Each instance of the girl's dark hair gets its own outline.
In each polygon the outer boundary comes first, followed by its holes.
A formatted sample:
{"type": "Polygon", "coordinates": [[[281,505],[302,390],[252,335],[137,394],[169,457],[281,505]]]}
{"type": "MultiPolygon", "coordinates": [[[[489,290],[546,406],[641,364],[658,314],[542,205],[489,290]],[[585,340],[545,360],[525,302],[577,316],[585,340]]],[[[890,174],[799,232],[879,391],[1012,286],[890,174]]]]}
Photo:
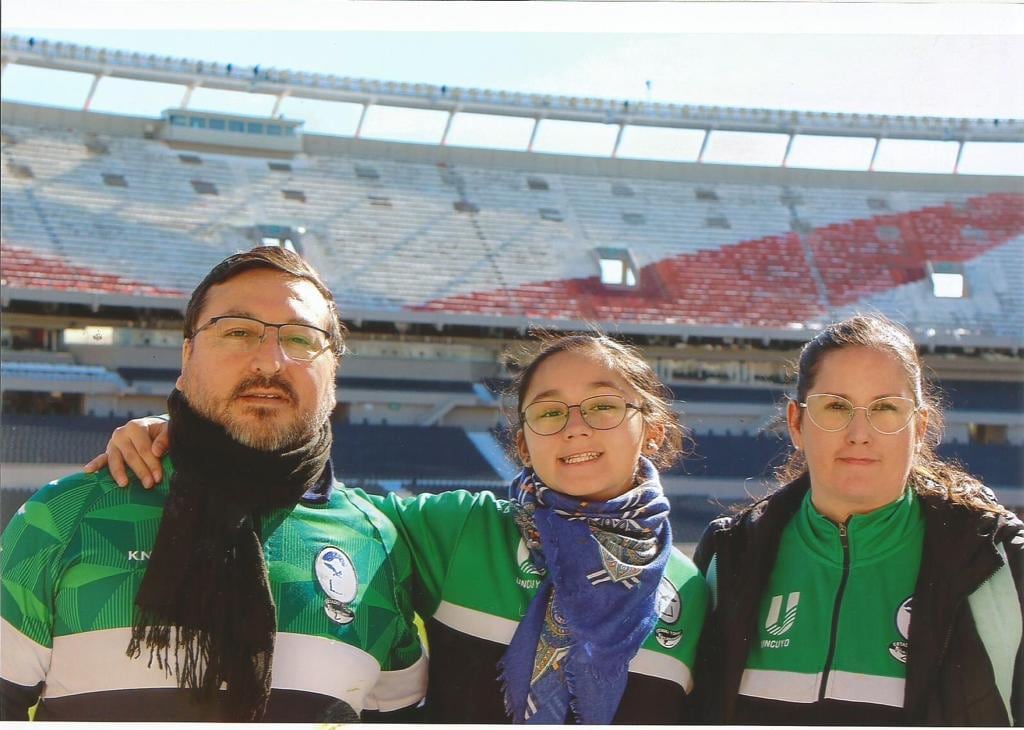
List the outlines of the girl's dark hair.
{"type": "Polygon", "coordinates": [[[193,291],[184,315],[183,332],[185,339],[191,339],[201,324],[197,320],[205,304],[210,289],[214,286],[225,282],[247,271],[259,269],[271,269],[307,281],[314,285],[326,301],[330,315],[327,329],[330,334],[330,348],[338,359],[345,353],[344,337],[346,329],[340,319],[333,295],[314,268],[295,252],[279,246],[261,246],[229,256],[214,267],[193,291]]]}
{"type": "Polygon", "coordinates": [[[529,363],[514,377],[508,394],[515,404],[515,413],[507,413],[513,436],[509,451],[518,462],[520,457],[514,446],[523,427],[521,417],[523,401],[538,367],[554,355],[565,352],[593,354],[605,360],[608,366],[621,375],[639,396],[642,416],[646,424],[664,428],[664,437],[656,453],[648,456],[659,469],[673,464],[683,451],[684,430],[672,406],[673,394],[658,378],[637,348],[611,338],[599,332],[571,334],[559,336],[536,330],[532,334],[541,342],[540,349],[529,363]]]}
{"type": "MultiPolygon", "coordinates": [[[[819,373],[822,361],[827,354],[850,347],[865,347],[889,354],[902,366],[917,406],[927,413],[927,429],[916,449],[908,480],[917,493],[934,495],[975,510],[1000,513],[1006,511],[995,500],[990,490],[956,463],[940,459],[935,451],[942,437],[943,415],[937,393],[924,375],[920,358],[912,338],[902,326],[879,315],[859,315],[828,326],[804,346],[798,359],[795,400],[799,403],[804,402],[819,373]]],[[[780,483],[787,483],[807,473],[808,468],[802,451],[794,450],[775,474],[780,483]]]]}

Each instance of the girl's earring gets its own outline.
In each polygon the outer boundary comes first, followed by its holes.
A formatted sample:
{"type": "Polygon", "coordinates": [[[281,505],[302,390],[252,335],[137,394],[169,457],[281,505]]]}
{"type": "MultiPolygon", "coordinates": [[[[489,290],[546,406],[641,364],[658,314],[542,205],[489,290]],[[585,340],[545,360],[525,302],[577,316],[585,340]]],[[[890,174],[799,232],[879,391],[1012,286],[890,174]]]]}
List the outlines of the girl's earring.
{"type": "Polygon", "coordinates": [[[657,448],[657,442],[653,440],[649,440],[647,443],[647,448],[649,453],[653,453],[657,448]]]}

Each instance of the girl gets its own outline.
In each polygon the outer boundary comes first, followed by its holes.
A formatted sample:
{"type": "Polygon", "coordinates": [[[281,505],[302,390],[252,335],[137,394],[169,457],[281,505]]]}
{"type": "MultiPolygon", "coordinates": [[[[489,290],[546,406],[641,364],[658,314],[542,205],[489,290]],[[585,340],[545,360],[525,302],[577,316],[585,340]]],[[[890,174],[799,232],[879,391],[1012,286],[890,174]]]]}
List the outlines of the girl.
{"type": "MultiPolygon", "coordinates": [[[[508,499],[459,491],[409,498],[374,498],[406,539],[414,553],[416,610],[424,618],[431,657],[426,711],[430,721],[477,723],[680,723],[694,720],[688,697],[693,685],[692,668],[707,601],[707,586],[692,562],[672,547],[667,503],[656,468],[671,464],[681,451],[682,431],[662,385],[637,351],[602,335],[587,334],[545,339],[539,353],[515,380],[514,452],[523,467],[510,486],[508,499]]],[[[106,452],[123,473],[123,462],[142,472],[150,447],[146,418],[116,431],[106,452]]],[[[100,468],[105,457],[97,457],[86,470],[100,468]]]]}
{"type": "Polygon", "coordinates": [[[795,398],[787,406],[788,427],[795,450],[780,474],[783,487],[738,514],[711,523],[695,556],[716,597],[704,636],[698,666],[704,722],[733,724],[1002,725],[1021,723],[1022,633],[1021,587],[1024,525],[972,476],[936,457],[942,414],[927,387],[914,343],[901,327],[878,317],[855,317],[826,328],[803,348],[799,361],[795,398]]]}

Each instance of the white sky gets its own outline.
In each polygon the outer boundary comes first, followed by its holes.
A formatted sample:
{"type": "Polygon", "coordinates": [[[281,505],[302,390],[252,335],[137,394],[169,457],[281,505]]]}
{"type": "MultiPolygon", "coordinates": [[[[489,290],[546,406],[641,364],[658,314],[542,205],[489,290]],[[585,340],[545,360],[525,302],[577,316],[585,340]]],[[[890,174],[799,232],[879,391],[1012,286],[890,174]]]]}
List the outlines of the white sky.
{"type": "MultiPolygon", "coordinates": [[[[647,99],[672,103],[889,114],[1024,119],[1024,6],[996,4],[752,3],[476,3],[225,0],[3,0],[4,33],[243,65],[258,65],[378,79],[620,99],[647,99]]],[[[84,101],[92,78],[9,65],[3,75],[3,98],[78,107],[84,101]]],[[[101,82],[92,110],[155,116],[180,102],[183,88],[110,79],[101,82]]],[[[426,142],[440,140],[444,114],[375,108],[369,113],[363,136],[426,142]]],[[[611,127],[543,123],[535,150],[608,155],[615,133],[611,127]]],[[[450,143],[525,148],[530,121],[457,116],[450,143]]],[[[883,142],[878,168],[950,171],[956,151],[951,143],[883,142]]],[[[630,128],[621,155],[695,159],[700,133],[630,128]]],[[[793,150],[793,165],[865,168],[871,142],[845,140],[840,144],[804,137],[793,150]]],[[[307,130],[351,135],[358,117],[358,107],[290,99],[280,109],[286,116],[305,120],[307,130]]],[[[785,138],[721,135],[713,137],[706,160],[779,163],[785,138]]],[[[961,171],[1024,173],[1024,145],[968,145],[961,171]]],[[[199,90],[192,95],[190,107],[266,115],[274,103],[269,97],[199,90]]]]}

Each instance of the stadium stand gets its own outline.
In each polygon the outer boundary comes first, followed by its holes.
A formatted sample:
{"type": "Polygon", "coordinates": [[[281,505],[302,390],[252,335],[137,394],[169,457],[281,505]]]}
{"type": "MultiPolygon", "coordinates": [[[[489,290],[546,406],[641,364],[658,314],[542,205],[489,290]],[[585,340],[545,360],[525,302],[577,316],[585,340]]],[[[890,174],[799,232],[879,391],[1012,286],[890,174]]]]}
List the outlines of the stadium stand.
{"type": "Polygon", "coordinates": [[[474,393],[473,384],[468,382],[429,380],[405,380],[394,378],[349,377],[343,373],[338,376],[338,383],[340,388],[394,391],[414,391],[452,393],[474,393]]]}
{"type": "MultiPolygon", "coordinates": [[[[575,328],[596,324],[640,344],[673,395],[694,439],[693,453],[666,474],[677,540],[693,542],[708,519],[749,494],[761,493],[786,449],[777,422],[788,376],[786,362],[823,323],[856,311],[884,312],[909,326],[942,387],[949,410],[943,454],[958,458],[1016,505],[1024,503],[1024,183],[1012,177],[826,171],[627,160],[391,143],[307,134],[297,136],[295,152],[160,137],[171,115],[153,119],[35,107],[4,100],[1,148],[0,276],[3,323],[0,518],[41,482],[84,462],[102,448],[111,429],[129,415],[161,411],[177,372],[182,312],[190,289],[225,255],[267,241],[295,247],[325,274],[349,327],[353,350],[339,373],[334,459],[340,478],[375,491],[497,488],[510,466],[502,461],[502,402],[528,327],[575,328]],[[962,272],[964,296],[937,296],[935,272],[962,272]],[[87,326],[112,331],[100,344],[68,338],[87,326]]],[[[1001,139],[1020,126],[961,120],[1001,139]]],[[[699,109],[727,126],[744,124],[738,111],[699,109]]],[[[420,87],[385,86],[385,93],[415,95],[420,87]]],[[[921,121],[922,136],[946,134],[921,121]]],[[[863,125],[855,116],[829,124],[863,125]]],[[[550,108],[574,115],[558,98],[550,108]]]]}
{"type": "Polygon", "coordinates": [[[942,457],[955,459],[962,464],[967,465],[970,471],[978,476],[988,485],[996,489],[1024,483],[1024,453],[1020,447],[1012,444],[966,444],[954,442],[945,442],[940,445],[939,452],[942,457]]]}
{"type": "MultiPolygon", "coordinates": [[[[953,199],[921,195],[904,197],[906,202],[919,206],[904,213],[827,224],[805,234],[784,230],[752,239],[734,238],[719,245],[663,258],[640,270],[638,292],[609,293],[596,277],[549,280],[496,290],[487,288],[426,303],[423,308],[556,319],[630,320],[663,323],[700,323],[779,327],[808,323],[835,307],[862,306],[865,298],[900,285],[924,280],[927,261],[966,261],[1001,246],[1007,258],[1024,254],[1024,195],[998,195],[953,199]],[[876,232],[881,226],[903,232],[897,240],[880,241],[876,232]],[[984,237],[963,237],[964,228],[985,233],[984,237]]],[[[1008,313],[1022,314],[1011,290],[995,291],[997,301],[971,323],[995,335],[1020,336],[1019,318],[1005,318],[1008,313]]],[[[627,244],[642,258],[654,258],[635,233],[627,244]]],[[[767,202],[763,219],[751,214],[750,219],[768,228],[774,206],[767,202]]],[[[918,326],[934,326],[937,322],[924,311],[915,311],[918,326]]],[[[849,194],[850,207],[856,208],[864,193],[849,194]]],[[[620,240],[614,231],[589,240],[620,240]]],[[[746,220],[738,236],[756,234],[746,220]]],[[[659,245],[672,239],[658,228],[659,245]]],[[[802,199],[813,201],[816,191],[805,190],[802,199]]],[[[883,299],[875,298],[873,305],[884,312],[883,299]]]]}
{"type": "MultiPolygon", "coordinates": [[[[403,391],[449,393],[474,393],[473,383],[460,381],[424,380],[408,380],[396,378],[381,378],[349,376],[343,372],[336,377],[339,388],[398,392],[403,391]]],[[[126,383],[138,381],[149,381],[171,383],[177,378],[179,371],[175,369],[161,369],[138,367],[117,368],[117,372],[126,383]]]]}
{"type": "Polygon", "coordinates": [[[95,385],[107,392],[117,392],[125,387],[126,383],[115,374],[102,367],[85,365],[38,362],[0,362],[0,376],[7,381],[6,389],[12,389],[15,380],[46,381],[56,387],[63,384],[95,385]]]}
{"type": "Polygon", "coordinates": [[[112,430],[124,422],[121,418],[85,416],[46,416],[5,414],[0,427],[2,439],[3,461],[14,463],[35,463],[48,462],[64,464],[83,464],[97,454],[102,452],[112,430]]]}
{"type": "Polygon", "coordinates": [[[685,403],[732,403],[777,405],[784,396],[784,391],[766,388],[710,387],[688,385],[669,385],[676,400],[685,403]]]}
{"type": "Polygon", "coordinates": [[[1003,411],[1013,413],[1024,413],[1024,383],[1008,383],[946,379],[940,383],[940,390],[949,407],[957,411],[1003,411]]]}
{"type": "MultiPolygon", "coordinates": [[[[488,463],[472,445],[463,429],[455,427],[424,427],[343,424],[335,425],[332,458],[337,475],[352,486],[363,486],[379,493],[381,483],[388,483],[399,489],[416,490],[418,480],[433,480],[434,490],[445,484],[450,488],[458,487],[493,488],[498,482],[498,476],[488,463]]],[[[69,470],[84,463],[103,450],[112,430],[123,423],[123,418],[84,416],[49,416],[4,414],[0,426],[0,462],[7,464],[58,464],[69,470]]],[[[4,502],[0,507],[0,520],[4,525],[13,512],[32,492],[34,488],[0,489],[4,502]]]]}
{"type": "MultiPolygon", "coordinates": [[[[773,467],[781,465],[789,449],[788,440],[772,434],[752,436],[742,435],[719,435],[703,433],[697,436],[694,451],[668,473],[672,474],[713,478],[731,478],[770,481],[773,467]]],[[[1024,483],[1024,462],[1020,448],[1009,444],[984,445],[947,442],[939,447],[940,455],[972,466],[972,470],[992,487],[1003,487],[1024,483]]]]}
{"type": "Polygon", "coordinates": [[[211,152],[187,157],[152,140],[95,136],[110,152],[90,155],[85,133],[13,127],[16,144],[6,144],[4,249],[6,285],[174,297],[190,289],[209,265],[240,246],[252,244],[246,232],[266,220],[302,221],[304,253],[323,266],[344,308],[396,314],[403,310],[557,321],[780,327],[807,327],[836,311],[868,307],[908,319],[918,329],[967,325],[979,333],[1019,339],[1024,306],[1019,294],[1024,250],[1024,194],[1010,192],[981,194],[763,184],[710,184],[657,180],[630,181],[631,198],[615,194],[618,177],[546,173],[544,191],[531,190],[527,172],[448,163],[426,164],[365,157],[306,156],[292,160],[288,174],[273,171],[266,160],[211,152]],[[937,310],[927,282],[927,264],[935,261],[964,263],[972,297],[937,310]],[[594,250],[607,246],[628,248],[640,268],[636,288],[611,290],[595,276],[594,250]],[[118,170],[126,186],[101,185],[105,170],[118,170]],[[216,187],[216,196],[195,191],[198,178],[216,187]],[[304,191],[304,202],[284,199],[282,189],[304,191]],[[539,209],[559,211],[559,222],[542,219],[539,209]],[[13,174],[18,165],[32,169],[32,178],[13,174]]]}
{"type": "MultiPolygon", "coordinates": [[[[710,521],[721,515],[729,514],[734,506],[742,503],[738,501],[720,501],[706,496],[684,495],[671,495],[670,500],[670,517],[674,543],[696,544],[710,521]]],[[[755,490],[748,496],[761,496],[762,492],[755,490]]]]}
{"type": "MultiPolygon", "coordinates": [[[[151,294],[158,296],[180,296],[182,291],[143,284],[127,280],[120,276],[95,271],[92,267],[71,265],[66,257],[35,252],[24,247],[11,245],[3,247],[4,265],[4,276],[2,283],[12,286],[53,290],[72,290],[104,293],[151,294]]],[[[17,212],[13,210],[7,214],[17,217],[17,212]]],[[[22,237],[15,240],[27,240],[22,237]]]]}
{"type": "Polygon", "coordinates": [[[336,470],[341,478],[375,479],[448,478],[455,480],[494,480],[497,476],[489,465],[470,443],[464,429],[444,426],[431,427],[366,425],[345,424],[335,428],[335,437],[332,455],[336,460],[336,470]]]}
{"type": "MultiPolygon", "coordinates": [[[[498,476],[469,442],[464,430],[456,427],[428,427],[336,424],[332,454],[339,478],[362,480],[411,480],[415,478],[492,481],[498,476]]],[[[35,463],[83,464],[104,449],[111,431],[124,422],[122,418],[83,416],[46,416],[9,414],[4,416],[0,429],[4,462],[35,463]]]]}
{"type": "Polygon", "coordinates": [[[694,436],[695,442],[691,452],[676,466],[670,470],[668,474],[712,478],[763,479],[767,481],[771,475],[771,466],[780,464],[780,456],[788,449],[788,441],[773,433],[759,434],[755,436],[743,435],[721,435],[703,433],[694,436]]]}
{"type": "Polygon", "coordinates": [[[140,381],[160,382],[169,384],[174,382],[180,373],[179,369],[135,367],[119,367],[117,372],[125,382],[130,384],[140,381]]]}

